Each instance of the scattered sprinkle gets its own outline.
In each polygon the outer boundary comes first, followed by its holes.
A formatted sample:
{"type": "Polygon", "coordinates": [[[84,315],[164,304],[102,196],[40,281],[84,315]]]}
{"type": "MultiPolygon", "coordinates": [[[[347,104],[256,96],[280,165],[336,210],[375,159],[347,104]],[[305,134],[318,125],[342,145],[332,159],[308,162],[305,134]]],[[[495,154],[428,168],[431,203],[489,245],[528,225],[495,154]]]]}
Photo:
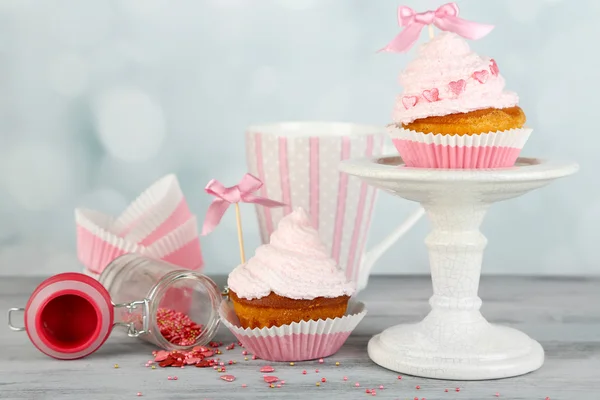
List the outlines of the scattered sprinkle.
{"type": "Polygon", "coordinates": [[[290,362],[289,364],[290,366],[294,366],[296,364],[294,362],[290,362]]]}
{"type": "Polygon", "coordinates": [[[460,388],[456,388],[456,390],[455,388],[456,392],[460,392],[460,388]]]}
{"type": "Polygon", "coordinates": [[[221,379],[228,382],[233,382],[235,380],[235,376],[231,375],[221,375],[220,378],[221,379]]]}
{"type": "Polygon", "coordinates": [[[448,389],[445,389],[445,392],[448,392],[448,389]]]}
{"type": "Polygon", "coordinates": [[[379,389],[384,389],[384,387],[385,386],[381,385],[380,384],[379,389]]]}
{"type": "Polygon", "coordinates": [[[374,390],[372,390],[371,393],[372,396],[375,396],[376,395],[376,391],[374,390]]]}
{"type": "Polygon", "coordinates": [[[360,386],[359,382],[356,382],[355,385],[355,387],[360,387],[360,386]]]}
{"type": "Polygon", "coordinates": [[[142,395],[142,392],[138,392],[135,394],[139,397],[143,396],[142,395]]]}
{"type": "Polygon", "coordinates": [[[172,380],[173,378],[170,376],[167,377],[168,380],[172,380]]]}
{"type": "Polygon", "coordinates": [[[275,376],[273,376],[265,375],[263,378],[266,383],[273,383],[279,381],[279,379],[275,376]]]}
{"type": "Polygon", "coordinates": [[[347,376],[344,376],[343,379],[345,381],[349,380],[348,379],[347,376]]]}
{"type": "Polygon", "coordinates": [[[500,397],[500,393],[495,393],[496,398],[497,397],[500,397]]]}
{"type": "Polygon", "coordinates": [[[273,366],[266,365],[268,366],[262,366],[264,367],[260,368],[260,372],[267,373],[269,373],[275,371],[275,368],[271,367],[273,366]]]}
{"type": "Polygon", "coordinates": [[[418,390],[421,388],[418,384],[416,387],[417,391],[418,390]]]}
{"type": "Polygon", "coordinates": [[[276,386],[277,388],[281,388],[282,385],[281,384],[277,384],[276,386]]]}
{"type": "Polygon", "coordinates": [[[248,361],[248,357],[244,357],[244,360],[247,361],[248,361]]]}
{"type": "Polygon", "coordinates": [[[370,394],[371,392],[371,390],[370,389],[366,389],[365,392],[365,393],[370,394]]]}
{"type": "Polygon", "coordinates": [[[177,376],[173,376],[172,380],[173,379],[174,380],[178,380],[178,377],[177,376]]]}
{"type": "Polygon", "coordinates": [[[304,370],[303,369],[302,374],[306,375],[308,373],[306,372],[308,371],[304,370]]]}
{"type": "Polygon", "coordinates": [[[256,355],[252,355],[252,360],[256,360],[257,358],[257,356],[256,355]]]}
{"type": "Polygon", "coordinates": [[[282,385],[285,384],[285,380],[281,380],[280,382],[282,385]]]}
{"type": "Polygon", "coordinates": [[[399,375],[397,378],[399,380],[403,379],[401,378],[403,377],[399,375]]]}
{"type": "Polygon", "coordinates": [[[317,361],[322,364],[323,362],[324,364],[324,360],[321,358],[317,361]]]}
{"type": "Polygon", "coordinates": [[[242,352],[242,356],[243,354],[244,356],[248,354],[249,353],[245,350],[243,350],[242,352]]]}
{"type": "Polygon", "coordinates": [[[335,365],[338,366],[341,364],[338,362],[336,362],[335,365]]]}
{"type": "Polygon", "coordinates": [[[324,376],[321,380],[321,382],[325,383],[326,382],[326,378],[324,376]]]}
{"type": "Polygon", "coordinates": [[[270,388],[274,388],[275,386],[272,384],[269,385],[270,388]]]}
{"type": "Polygon", "coordinates": [[[315,373],[318,373],[320,371],[317,369],[315,369],[315,373]]]}
{"type": "Polygon", "coordinates": [[[152,364],[151,369],[156,369],[156,367],[157,366],[153,365],[152,364]]]}
{"type": "Polygon", "coordinates": [[[320,382],[316,382],[316,386],[320,386],[320,382]]]}
{"type": "Polygon", "coordinates": [[[243,387],[241,388],[245,388],[248,386],[245,384],[240,385],[243,387]]]}
{"type": "Polygon", "coordinates": [[[119,365],[118,364],[114,364],[114,368],[117,369],[119,368],[119,365]]]}

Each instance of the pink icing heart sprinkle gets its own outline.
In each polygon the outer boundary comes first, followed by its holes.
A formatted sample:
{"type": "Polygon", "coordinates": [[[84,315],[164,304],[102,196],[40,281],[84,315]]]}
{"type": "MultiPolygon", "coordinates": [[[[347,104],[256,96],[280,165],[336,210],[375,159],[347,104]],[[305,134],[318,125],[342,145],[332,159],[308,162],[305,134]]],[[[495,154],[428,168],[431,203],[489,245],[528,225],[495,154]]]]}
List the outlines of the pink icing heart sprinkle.
{"type": "Polygon", "coordinates": [[[486,82],[489,76],[489,74],[487,70],[480,70],[482,71],[477,71],[473,73],[473,78],[475,79],[482,84],[486,82]]]}
{"type": "Polygon", "coordinates": [[[402,98],[402,102],[406,110],[407,109],[414,107],[417,103],[418,101],[418,97],[416,96],[405,96],[402,98]]]}
{"type": "Polygon", "coordinates": [[[439,90],[436,88],[435,88],[428,90],[424,90],[422,94],[425,99],[430,102],[434,102],[439,100],[439,90]]]}
{"type": "Polygon", "coordinates": [[[495,76],[497,76],[499,73],[499,69],[497,64],[494,59],[491,59],[490,62],[490,67],[491,73],[495,76]]]}
{"type": "Polygon", "coordinates": [[[262,367],[259,372],[268,373],[275,371],[275,369],[271,366],[267,366],[269,365],[262,367]]]}
{"type": "Polygon", "coordinates": [[[235,376],[231,375],[221,375],[220,378],[221,379],[228,382],[233,382],[235,380],[235,376]]]}
{"type": "Polygon", "coordinates": [[[269,383],[274,383],[280,380],[275,376],[264,376],[263,378],[265,382],[271,384],[269,383]]]}
{"type": "Polygon", "coordinates": [[[449,82],[449,86],[451,90],[451,91],[457,95],[460,95],[465,89],[466,85],[466,81],[462,79],[461,80],[449,82]]]}

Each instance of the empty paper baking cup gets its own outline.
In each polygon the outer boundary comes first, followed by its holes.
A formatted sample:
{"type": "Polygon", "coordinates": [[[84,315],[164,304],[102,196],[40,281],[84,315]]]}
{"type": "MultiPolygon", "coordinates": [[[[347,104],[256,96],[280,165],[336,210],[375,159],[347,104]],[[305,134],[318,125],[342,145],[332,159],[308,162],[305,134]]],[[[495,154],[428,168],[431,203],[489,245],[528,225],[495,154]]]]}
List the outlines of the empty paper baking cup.
{"type": "Polygon", "coordinates": [[[270,361],[300,361],[317,359],[333,355],[341,348],[351,333],[364,317],[367,311],[363,303],[351,301],[344,316],[340,318],[312,321],[304,321],[276,327],[258,329],[242,328],[230,301],[222,301],[219,311],[221,320],[244,346],[250,352],[262,359],[270,361]]]}
{"type": "Polygon", "coordinates": [[[526,128],[470,135],[448,135],[417,132],[390,125],[389,132],[395,146],[407,167],[449,169],[480,169],[513,167],[532,130],[526,128]]]}

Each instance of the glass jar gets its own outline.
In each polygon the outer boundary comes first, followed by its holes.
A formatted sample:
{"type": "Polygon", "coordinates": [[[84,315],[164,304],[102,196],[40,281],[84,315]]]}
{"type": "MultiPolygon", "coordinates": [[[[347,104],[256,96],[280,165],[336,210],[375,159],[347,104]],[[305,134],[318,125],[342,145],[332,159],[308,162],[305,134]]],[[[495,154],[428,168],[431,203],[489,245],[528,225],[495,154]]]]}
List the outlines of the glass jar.
{"type": "Polygon", "coordinates": [[[67,273],[55,275],[41,283],[32,294],[25,308],[11,308],[8,314],[8,325],[14,331],[26,331],[32,343],[41,351],[50,356],[60,359],[72,359],[84,357],[96,351],[108,337],[115,326],[125,327],[129,337],[139,337],[165,350],[182,350],[207,344],[216,334],[219,324],[218,310],[221,300],[221,293],[214,281],[200,273],[188,270],[165,262],[134,254],[125,254],[115,259],[106,267],[97,281],[89,276],[78,273],[67,273]],[[24,311],[24,327],[17,327],[12,322],[12,312],[24,311]]]}
{"type": "Polygon", "coordinates": [[[99,277],[99,281],[106,289],[116,307],[115,321],[117,325],[125,326],[130,336],[139,337],[152,343],[165,350],[181,350],[194,346],[207,344],[215,335],[219,325],[218,309],[221,301],[221,294],[215,282],[201,273],[190,271],[168,263],[135,254],[125,254],[115,259],[107,266],[99,277]],[[178,322],[189,328],[191,324],[202,328],[189,329],[194,336],[185,336],[186,332],[179,333],[179,327],[175,326],[178,322]],[[175,336],[164,335],[170,331],[175,336]]]}

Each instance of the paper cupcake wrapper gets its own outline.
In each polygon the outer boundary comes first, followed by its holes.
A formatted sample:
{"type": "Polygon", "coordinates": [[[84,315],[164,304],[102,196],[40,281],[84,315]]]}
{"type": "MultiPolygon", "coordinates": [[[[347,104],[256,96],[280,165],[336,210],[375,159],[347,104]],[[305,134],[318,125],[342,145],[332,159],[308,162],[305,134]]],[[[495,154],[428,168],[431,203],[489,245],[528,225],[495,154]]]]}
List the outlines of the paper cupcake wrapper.
{"type": "Polygon", "coordinates": [[[186,269],[199,269],[204,265],[198,235],[196,218],[192,217],[181,226],[148,247],[131,242],[113,233],[110,229],[113,219],[101,213],[91,210],[77,209],[75,214],[77,229],[77,251],[80,262],[92,273],[100,274],[111,261],[120,256],[127,253],[135,253],[145,255],[157,259],[161,259],[186,269]]]}
{"type": "Polygon", "coordinates": [[[513,167],[520,153],[533,129],[526,128],[477,134],[478,135],[447,135],[428,133],[428,134],[391,126],[389,130],[391,138],[407,167],[450,169],[476,169],[513,167]]]}
{"type": "Polygon", "coordinates": [[[341,348],[351,333],[364,317],[367,311],[363,303],[354,301],[350,301],[346,314],[341,318],[313,321],[306,321],[275,327],[258,329],[242,328],[230,301],[223,301],[219,309],[221,320],[243,345],[250,352],[262,359],[270,361],[299,361],[317,359],[333,355],[341,348]]]}
{"type": "Polygon", "coordinates": [[[175,175],[170,174],[157,181],[141,194],[117,219],[115,225],[115,233],[131,242],[149,246],[190,219],[192,216],[175,175]]]}

